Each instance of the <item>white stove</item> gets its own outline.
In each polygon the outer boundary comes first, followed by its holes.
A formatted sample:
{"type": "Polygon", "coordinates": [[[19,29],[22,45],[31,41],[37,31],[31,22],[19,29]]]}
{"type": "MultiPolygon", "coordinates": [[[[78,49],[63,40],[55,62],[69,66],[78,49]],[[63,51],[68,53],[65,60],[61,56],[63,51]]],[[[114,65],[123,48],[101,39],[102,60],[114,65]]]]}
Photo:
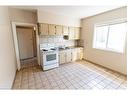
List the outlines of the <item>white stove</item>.
{"type": "Polygon", "coordinates": [[[41,43],[40,45],[41,57],[41,65],[43,69],[43,70],[47,70],[52,69],[58,67],[59,67],[58,58],[58,49],[54,47],[42,47],[41,43]]]}

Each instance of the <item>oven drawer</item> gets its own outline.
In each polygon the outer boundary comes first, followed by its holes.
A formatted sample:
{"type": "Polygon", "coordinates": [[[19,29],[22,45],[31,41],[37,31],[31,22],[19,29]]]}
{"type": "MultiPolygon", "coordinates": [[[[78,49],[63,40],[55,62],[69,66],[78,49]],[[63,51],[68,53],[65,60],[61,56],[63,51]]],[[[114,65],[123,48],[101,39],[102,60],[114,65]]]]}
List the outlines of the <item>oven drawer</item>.
{"type": "Polygon", "coordinates": [[[43,66],[43,70],[47,70],[52,69],[60,66],[59,65],[57,62],[56,64],[54,64],[43,66]]]}
{"type": "Polygon", "coordinates": [[[43,64],[41,65],[45,66],[54,64],[59,63],[57,61],[54,61],[50,62],[43,62],[43,64]]]}

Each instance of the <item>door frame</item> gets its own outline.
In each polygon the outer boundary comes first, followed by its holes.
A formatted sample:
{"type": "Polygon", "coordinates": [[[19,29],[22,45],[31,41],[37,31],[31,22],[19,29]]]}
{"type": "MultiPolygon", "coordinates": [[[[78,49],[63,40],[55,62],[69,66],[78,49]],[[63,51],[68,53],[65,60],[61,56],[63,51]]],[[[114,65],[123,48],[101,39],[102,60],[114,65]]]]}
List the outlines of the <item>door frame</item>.
{"type": "Polygon", "coordinates": [[[39,47],[39,42],[38,29],[36,24],[27,23],[17,22],[12,22],[12,27],[13,37],[15,50],[16,60],[17,65],[17,69],[20,70],[21,69],[21,65],[19,53],[19,49],[17,35],[16,30],[16,26],[29,26],[32,27],[30,26],[35,27],[36,35],[36,39],[37,53],[37,62],[40,66],[40,60],[39,47]]]}

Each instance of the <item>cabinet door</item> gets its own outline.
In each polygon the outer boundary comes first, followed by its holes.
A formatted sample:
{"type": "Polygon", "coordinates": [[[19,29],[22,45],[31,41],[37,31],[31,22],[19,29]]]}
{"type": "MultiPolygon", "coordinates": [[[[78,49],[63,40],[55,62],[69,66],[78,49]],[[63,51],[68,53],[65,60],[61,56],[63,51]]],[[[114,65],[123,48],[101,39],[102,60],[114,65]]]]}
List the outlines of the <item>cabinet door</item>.
{"type": "Polygon", "coordinates": [[[72,61],[72,54],[71,50],[67,50],[66,53],[66,61],[67,63],[72,61]]]}
{"type": "Polygon", "coordinates": [[[74,29],[75,33],[75,35],[74,39],[80,39],[80,28],[79,27],[75,27],[75,31],[74,29]]]}
{"type": "Polygon", "coordinates": [[[66,57],[65,51],[64,53],[63,51],[59,53],[59,63],[62,64],[66,63],[66,59],[65,55],[66,57]]]}
{"type": "Polygon", "coordinates": [[[69,27],[69,38],[70,40],[74,39],[74,27],[69,27]]]}
{"type": "Polygon", "coordinates": [[[78,55],[78,60],[82,60],[83,56],[83,48],[78,48],[77,57],[78,55]]]}
{"type": "Polygon", "coordinates": [[[77,60],[80,60],[81,58],[81,52],[79,47],[77,50],[77,60]]]}
{"type": "Polygon", "coordinates": [[[63,35],[63,33],[62,26],[58,25],[56,25],[56,35],[63,35]]]}
{"type": "Polygon", "coordinates": [[[78,56],[77,53],[77,49],[73,49],[72,52],[72,61],[76,61],[78,59],[77,56],[78,56]]]}
{"type": "Polygon", "coordinates": [[[55,35],[56,31],[55,33],[55,25],[51,24],[49,24],[49,35],[55,35]]]}
{"type": "Polygon", "coordinates": [[[68,27],[67,26],[63,26],[63,35],[69,35],[68,27]]]}
{"type": "Polygon", "coordinates": [[[48,35],[48,24],[42,23],[43,24],[39,24],[39,29],[40,35],[48,35]]]}
{"type": "Polygon", "coordinates": [[[83,48],[80,48],[80,60],[84,59],[83,58],[83,54],[84,52],[83,48]]]}

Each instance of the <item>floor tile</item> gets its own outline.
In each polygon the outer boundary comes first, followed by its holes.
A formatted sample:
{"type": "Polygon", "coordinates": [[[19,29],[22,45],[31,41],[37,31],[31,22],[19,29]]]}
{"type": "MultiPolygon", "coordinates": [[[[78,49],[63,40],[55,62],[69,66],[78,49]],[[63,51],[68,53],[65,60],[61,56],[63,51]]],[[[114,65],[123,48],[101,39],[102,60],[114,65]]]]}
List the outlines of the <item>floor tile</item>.
{"type": "Polygon", "coordinates": [[[68,89],[72,90],[73,89],[111,89],[127,89],[127,77],[114,71],[112,71],[108,69],[91,63],[84,61],[80,61],[69,63],[64,64],[59,66],[59,68],[55,68],[47,71],[42,71],[42,68],[38,65],[36,60],[31,60],[33,61],[28,60],[30,61],[23,62],[23,66],[22,66],[21,70],[16,73],[15,81],[14,82],[12,90],[13,89],[53,89],[51,90],[56,89],[54,90],[60,89],[58,90],[68,89]]]}

